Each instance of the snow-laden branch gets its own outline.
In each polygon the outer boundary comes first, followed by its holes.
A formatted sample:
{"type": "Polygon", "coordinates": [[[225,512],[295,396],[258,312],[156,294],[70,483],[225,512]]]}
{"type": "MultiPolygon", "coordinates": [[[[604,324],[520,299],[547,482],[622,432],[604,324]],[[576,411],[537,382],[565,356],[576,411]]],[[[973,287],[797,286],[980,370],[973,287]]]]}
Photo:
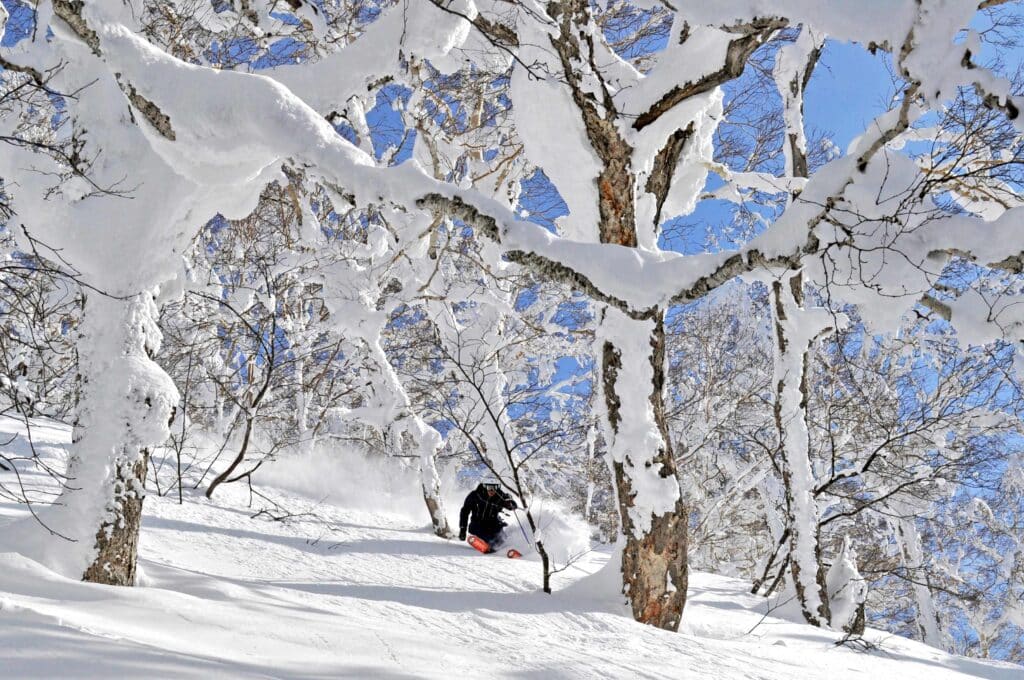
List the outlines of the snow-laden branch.
{"type": "MultiPolygon", "coordinates": [[[[884,147],[922,113],[913,103],[917,89],[912,84],[901,107],[878,118],[848,157],[833,162],[810,179],[799,199],[768,232],[737,252],[689,256],[620,246],[568,241],[520,220],[505,207],[476,193],[434,181],[412,164],[390,169],[379,169],[367,155],[344,140],[322,116],[282,83],[259,75],[223,72],[178,61],[91,6],[87,22],[72,14],[66,22],[94,53],[97,49],[110,72],[119,74],[128,99],[147,122],[142,129],[150,146],[177,175],[213,186],[258,186],[268,170],[286,159],[311,168],[365,202],[386,202],[412,207],[418,203],[433,212],[444,204],[493,239],[512,260],[543,270],[634,316],[643,316],[654,308],[698,298],[734,278],[759,268],[798,268],[805,257],[860,244],[849,240],[849,234],[832,227],[834,209],[860,209],[859,204],[841,205],[853,185],[871,185],[861,177],[884,147]],[[195,96],[181,97],[180,92],[194,92],[195,96]]],[[[957,228],[944,230],[944,242],[929,246],[914,262],[920,266],[929,253],[941,250],[971,251],[986,244],[964,237],[984,223],[961,217],[957,228]]],[[[1007,244],[1000,236],[1015,218],[1009,217],[986,227],[990,243],[1007,244]]],[[[982,262],[1005,261],[1005,252],[978,256],[982,262]]],[[[925,245],[916,234],[905,238],[915,252],[925,245]]],[[[62,13],[73,5],[56,3],[62,13]]],[[[885,245],[902,247],[903,239],[885,245]]],[[[906,58],[918,47],[909,45],[906,58]]],[[[371,36],[364,36],[344,53],[371,36]]]]}
{"type": "Polygon", "coordinates": [[[680,103],[707,92],[739,77],[753,52],[766,41],[776,31],[789,25],[786,19],[755,17],[746,23],[727,26],[702,40],[696,39],[690,35],[688,25],[679,18],[676,22],[676,27],[686,27],[687,33],[678,33],[658,67],[641,82],[640,92],[630,97],[630,105],[640,104],[650,91],[666,90],[667,83],[676,83],[680,78],[675,71],[681,61],[693,59],[697,51],[707,50],[710,43],[719,49],[723,38],[728,40],[722,57],[717,59],[702,59],[699,63],[723,64],[718,69],[695,77],[682,84],[673,84],[651,104],[637,114],[632,126],[638,132],[652,124],[680,103]],[[732,34],[740,37],[731,38],[732,34]]]}

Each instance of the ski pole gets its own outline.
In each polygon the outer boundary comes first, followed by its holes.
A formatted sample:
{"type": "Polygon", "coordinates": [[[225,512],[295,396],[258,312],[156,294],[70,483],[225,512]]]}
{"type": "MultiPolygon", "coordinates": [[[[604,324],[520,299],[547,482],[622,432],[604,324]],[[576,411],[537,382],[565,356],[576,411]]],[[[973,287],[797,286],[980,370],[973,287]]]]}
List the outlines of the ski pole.
{"type": "MultiPolygon", "coordinates": [[[[515,516],[520,527],[522,533],[527,544],[533,545],[532,544],[529,538],[528,538],[524,528],[520,519],[518,513],[514,512],[514,516],[515,516]]],[[[525,507],[524,510],[525,512],[525,507]]]]}

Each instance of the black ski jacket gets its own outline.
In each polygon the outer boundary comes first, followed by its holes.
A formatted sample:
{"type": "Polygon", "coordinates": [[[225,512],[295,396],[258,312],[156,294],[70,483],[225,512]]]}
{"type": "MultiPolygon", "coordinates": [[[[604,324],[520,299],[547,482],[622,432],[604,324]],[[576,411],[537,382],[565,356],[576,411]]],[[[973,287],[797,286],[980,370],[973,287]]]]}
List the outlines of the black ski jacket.
{"type": "Polygon", "coordinates": [[[511,510],[517,508],[516,502],[507,494],[499,489],[493,497],[488,497],[487,492],[481,483],[477,488],[468,494],[466,498],[460,513],[460,534],[466,531],[468,522],[469,533],[475,535],[493,535],[506,525],[500,516],[500,512],[505,509],[511,510]]]}

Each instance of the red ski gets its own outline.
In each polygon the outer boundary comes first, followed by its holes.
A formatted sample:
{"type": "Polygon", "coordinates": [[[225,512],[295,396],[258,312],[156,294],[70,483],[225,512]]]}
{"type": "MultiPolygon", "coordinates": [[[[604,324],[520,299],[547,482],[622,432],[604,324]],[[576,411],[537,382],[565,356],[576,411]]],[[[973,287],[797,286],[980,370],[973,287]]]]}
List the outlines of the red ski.
{"type": "MultiPolygon", "coordinates": [[[[474,548],[480,552],[486,554],[493,552],[488,543],[476,536],[468,536],[467,542],[474,548]]],[[[510,549],[506,552],[506,556],[511,559],[519,558],[522,556],[520,552],[514,549],[510,549]]]]}
{"type": "Polygon", "coordinates": [[[491,551],[489,544],[478,537],[471,535],[466,541],[474,548],[482,553],[487,553],[491,551]]]}

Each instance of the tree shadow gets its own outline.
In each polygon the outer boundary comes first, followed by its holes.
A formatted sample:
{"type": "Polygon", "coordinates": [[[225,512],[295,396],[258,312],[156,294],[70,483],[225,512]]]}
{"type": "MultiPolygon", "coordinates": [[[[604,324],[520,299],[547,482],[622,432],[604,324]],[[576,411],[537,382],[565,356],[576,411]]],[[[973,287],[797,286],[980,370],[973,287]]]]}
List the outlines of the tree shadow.
{"type": "Polygon", "coordinates": [[[203,680],[221,677],[267,679],[286,679],[381,678],[387,680],[409,680],[420,676],[383,668],[346,665],[323,670],[267,668],[264,664],[220,659],[210,656],[154,647],[127,639],[107,637],[46,620],[36,620],[36,615],[25,616],[23,611],[14,625],[0,619],[0,646],[9,651],[0,660],[0,677],[24,680],[49,680],[62,677],[89,678],[172,678],[203,680]]]}
{"type": "Polygon", "coordinates": [[[477,612],[483,610],[520,614],[585,613],[600,610],[596,603],[562,596],[557,593],[545,594],[539,590],[522,592],[469,591],[422,588],[391,585],[364,585],[335,582],[324,582],[266,581],[265,585],[323,595],[386,602],[452,613],[477,612]]]}
{"type": "Polygon", "coordinates": [[[189,533],[218,534],[232,538],[249,539],[280,545],[300,551],[323,555],[330,553],[327,547],[330,543],[320,539],[297,536],[284,536],[244,529],[213,526],[182,520],[157,517],[143,517],[143,531],[150,529],[159,529],[189,533]]]}
{"type": "MultiPolygon", "coordinates": [[[[0,625],[0,646],[9,651],[0,662],[0,676],[11,678],[48,680],[58,677],[93,678],[119,678],[166,677],[203,679],[222,675],[228,667],[219,660],[165,650],[157,650],[129,640],[107,638],[56,623],[21,615],[16,625],[0,625]]],[[[230,669],[233,678],[270,678],[264,670],[254,665],[232,663],[230,669]]]]}

